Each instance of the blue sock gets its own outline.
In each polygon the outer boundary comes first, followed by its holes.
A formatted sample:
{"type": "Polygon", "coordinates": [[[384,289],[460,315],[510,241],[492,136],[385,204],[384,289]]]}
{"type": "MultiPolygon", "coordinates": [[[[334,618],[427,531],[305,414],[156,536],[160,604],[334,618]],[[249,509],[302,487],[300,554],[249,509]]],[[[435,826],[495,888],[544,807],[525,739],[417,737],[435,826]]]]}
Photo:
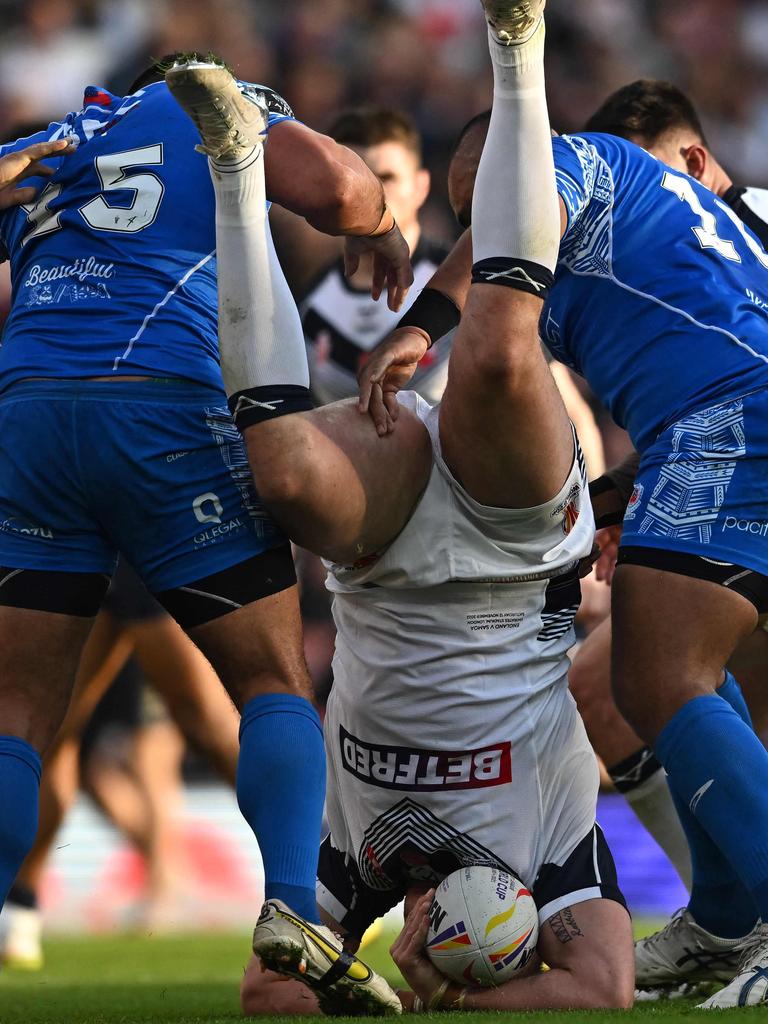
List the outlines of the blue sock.
{"type": "Polygon", "coordinates": [[[313,923],[318,923],[315,888],[325,789],[326,764],[321,723],[315,709],[306,699],[291,694],[268,694],[251,699],[243,709],[240,731],[240,750],[236,787],[239,807],[259,842],[264,865],[266,898],[280,898],[298,914],[313,923]]]}
{"type": "Polygon", "coordinates": [[[39,789],[41,770],[41,761],[37,752],[24,740],[11,736],[0,736],[0,899],[3,904],[21,866],[34,842],[37,830],[39,789]]]}
{"type": "Polygon", "coordinates": [[[758,919],[768,913],[768,754],[754,733],[727,702],[714,694],[691,699],[669,722],[656,741],[655,751],[665,769],[691,848],[694,871],[694,890],[689,908],[699,924],[720,937],[738,937],[747,933],[758,919]]]}
{"type": "Polygon", "coordinates": [[[740,685],[730,671],[725,669],[725,680],[721,686],[716,691],[718,696],[725,700],[737,713],[742,720],[751,728],[753,727],[751,716],[743,695],[740,685]]]}

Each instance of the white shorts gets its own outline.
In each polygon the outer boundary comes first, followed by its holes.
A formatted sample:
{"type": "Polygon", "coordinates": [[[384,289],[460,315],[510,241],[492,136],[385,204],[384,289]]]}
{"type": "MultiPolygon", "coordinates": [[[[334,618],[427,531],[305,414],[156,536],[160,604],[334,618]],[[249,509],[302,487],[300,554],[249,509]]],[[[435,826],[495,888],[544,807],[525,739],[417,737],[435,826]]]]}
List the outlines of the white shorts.
{"type": "Polygon", "coordinates": [[[411,886],[425,883],[431,886],[466,864],[490,864],[516,874],[533,892],[543,922],[567,906],[595,898],[610,898],[622,902],[612,858],[594,818],[599,775],[596,761],[574,703],[564,682],[526,700],[507,721],[490,713],[485,724],[485,741],[460,744],[461,720],[451,729],[452,707],[444,706],[445,743],[417,744],[420,726],[417,714],[407,735],[400,743],[384,742],[374,720],[366,722],[365,700],[345,707],[333,691],[324,723],[329,770],[327,808],[330,831],[321,851],[317,902],[351,934],[361,934],[374,919],[399,903],[411,886]]]}

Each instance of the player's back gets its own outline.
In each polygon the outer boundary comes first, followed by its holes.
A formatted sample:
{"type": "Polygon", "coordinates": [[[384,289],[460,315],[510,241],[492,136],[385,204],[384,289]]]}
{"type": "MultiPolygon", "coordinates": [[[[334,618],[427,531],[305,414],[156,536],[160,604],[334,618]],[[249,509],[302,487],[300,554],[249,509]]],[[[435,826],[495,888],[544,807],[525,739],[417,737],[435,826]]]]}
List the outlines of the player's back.
{"type": "Polygon", "coordinates": [[[568,210],[570,222],[562,243],[556,281],[542,320],[542,334],[555,355],[582,373],[641,450],[666,426],[691,411],[768,384],[768,305],[766,291],[768,257],[755,237],[724,202],[693,179],[671,169],[629,142],[605,134],[556,138],[554,145],[559,190],[568,210]]]}
{"type": "Polygon", "coordinates": [[[12,263],[13,304],[0,351],[0,389],[24,377],[81,377],[119,375],[175,376],[220,387],[217,350],[214,200],[206,159],[193,148],[200,139],[191,121],[172,98],[164,83],[156,83],[124,99],[94,88],[87,90],[83,109],[29,139],[0,150],[4,152],[39,139],[76,134],[80,142],[75,154],[51,163],[58,168],[32,207],[9,210],[0,217],[0,236],[12,263]]]}

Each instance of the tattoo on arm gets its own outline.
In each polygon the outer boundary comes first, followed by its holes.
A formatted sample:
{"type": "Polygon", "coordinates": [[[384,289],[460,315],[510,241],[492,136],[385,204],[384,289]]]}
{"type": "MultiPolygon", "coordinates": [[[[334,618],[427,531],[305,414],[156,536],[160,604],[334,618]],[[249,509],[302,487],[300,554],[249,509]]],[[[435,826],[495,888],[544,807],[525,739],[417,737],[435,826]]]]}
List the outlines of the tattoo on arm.
{"type": "Polygon", "coordinates": [[[550,926],[559,942],[565,944],[579,937],[584,937],[582,932],[576,921],[573,912],[569,906],[549,919],[550,926]]]}

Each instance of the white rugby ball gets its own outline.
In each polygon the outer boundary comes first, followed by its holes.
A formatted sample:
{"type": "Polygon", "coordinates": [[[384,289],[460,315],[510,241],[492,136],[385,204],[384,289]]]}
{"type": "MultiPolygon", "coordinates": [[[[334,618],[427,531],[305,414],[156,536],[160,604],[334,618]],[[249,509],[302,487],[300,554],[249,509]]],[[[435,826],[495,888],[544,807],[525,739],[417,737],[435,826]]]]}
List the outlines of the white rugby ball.
{"type": "Polygon", "coordinates": [[[430,924],[426,945],[427,954],[434,965],[443,974],[458,983],[494,987],[508,981],[523,970],[534,954],[538,939],[538,912],[531,893],[517,877],[490,866],[470,866],[459,870],[446,877],[437,889],[429,911],[430,924]]]}

